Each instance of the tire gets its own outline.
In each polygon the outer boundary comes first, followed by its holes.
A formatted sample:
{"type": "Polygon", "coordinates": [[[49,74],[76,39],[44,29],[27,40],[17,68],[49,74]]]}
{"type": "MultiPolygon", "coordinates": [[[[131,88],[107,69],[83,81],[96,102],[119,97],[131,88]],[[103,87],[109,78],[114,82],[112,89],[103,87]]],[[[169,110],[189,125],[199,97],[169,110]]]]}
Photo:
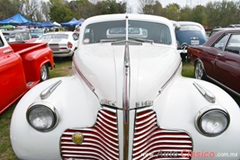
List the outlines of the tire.
{"type": "Polygon", "coordinates": [[[41,82],[46,80],[49,79],[49,73],[48,66],[49,65],[45,64],[41,67],[40,72],[40,80],[41,82]]]}
{"type": "Polygon", "coordinates": [[[197,61],[194,67],[194,76],[196,79],[205,80],[206,79],[206,75],[203,64],[201,63],[203,62],[197,61]]]}

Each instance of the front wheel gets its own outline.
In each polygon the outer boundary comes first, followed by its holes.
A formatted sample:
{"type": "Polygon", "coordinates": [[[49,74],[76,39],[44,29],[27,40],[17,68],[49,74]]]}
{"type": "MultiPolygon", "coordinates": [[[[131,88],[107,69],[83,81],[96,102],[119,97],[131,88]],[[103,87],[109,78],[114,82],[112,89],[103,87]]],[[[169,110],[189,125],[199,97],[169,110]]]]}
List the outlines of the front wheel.
{"type": "Polygon", "coordinates": [[[48,66],[49,65],[45,64],[41,67],[40,72],[40,79],[41,77],[40,81],[44,81],[48,79],[49,77],[49,73],[48,66]]]}
{"type": "Polygon", "coordinates": [[[203,64],[199,61],[197,61],[194,68],[194,75],[196,79],[205,80],[206,78],[206,76],[203,64]]]}

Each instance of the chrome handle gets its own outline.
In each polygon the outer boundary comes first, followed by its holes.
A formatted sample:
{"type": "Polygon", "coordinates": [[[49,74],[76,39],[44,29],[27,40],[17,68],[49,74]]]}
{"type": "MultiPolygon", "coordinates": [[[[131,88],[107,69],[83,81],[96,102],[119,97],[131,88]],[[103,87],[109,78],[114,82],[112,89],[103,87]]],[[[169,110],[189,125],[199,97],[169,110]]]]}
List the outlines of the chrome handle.
{"type": "Polygon", "coordinates": [[[12,52],[12,50],[10,49],[6,49],[8,50],[4,50],[3,53],[6,54],[12,52]]]}
{"type": "Polygon", "coordinates": [[[218,53],[217,56],[219,56],[223,57],[224,55],[222,53],[218,53]]]}

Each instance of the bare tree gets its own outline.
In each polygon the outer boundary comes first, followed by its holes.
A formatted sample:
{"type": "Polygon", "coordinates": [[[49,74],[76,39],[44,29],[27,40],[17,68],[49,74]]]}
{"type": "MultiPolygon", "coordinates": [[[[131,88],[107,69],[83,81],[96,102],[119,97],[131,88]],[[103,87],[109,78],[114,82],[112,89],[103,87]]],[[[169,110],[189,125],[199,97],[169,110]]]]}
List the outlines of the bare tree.
{"type": "Polygon", "coordinates": [[[138,9],[138,13],[143,13],[143,8],[147,5],[154,5],[157,0],[140,0],[138,1],[139,3],[137,11],[138,9]]]}

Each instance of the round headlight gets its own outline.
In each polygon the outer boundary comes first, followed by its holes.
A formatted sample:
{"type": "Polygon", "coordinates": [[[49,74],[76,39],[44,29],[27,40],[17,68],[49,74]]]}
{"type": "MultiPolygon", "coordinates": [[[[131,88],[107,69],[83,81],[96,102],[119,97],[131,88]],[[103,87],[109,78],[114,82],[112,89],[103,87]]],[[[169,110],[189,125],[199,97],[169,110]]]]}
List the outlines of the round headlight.
{"type": "Polygon", "coordinates": [[[57,115],[55,110],[54,107],[53,107],[48,104],[49,105],[43,104],[35,104],[31,106],[30,106],[27,112],[27,120],[30,125],[35,129],[43,132],[52,130],[56,125],[57,123],[57,115]]]}
{"type": "Polygon", "coordinates": [[[229,125],[230,119],[228,113],[223,110],[219,109],[211,109],[204,112],[200,112],[197,116],[196,125],[197,129],[204,135],[209,136],[215,136],[219,135],[225,131],[229,125]]]}

